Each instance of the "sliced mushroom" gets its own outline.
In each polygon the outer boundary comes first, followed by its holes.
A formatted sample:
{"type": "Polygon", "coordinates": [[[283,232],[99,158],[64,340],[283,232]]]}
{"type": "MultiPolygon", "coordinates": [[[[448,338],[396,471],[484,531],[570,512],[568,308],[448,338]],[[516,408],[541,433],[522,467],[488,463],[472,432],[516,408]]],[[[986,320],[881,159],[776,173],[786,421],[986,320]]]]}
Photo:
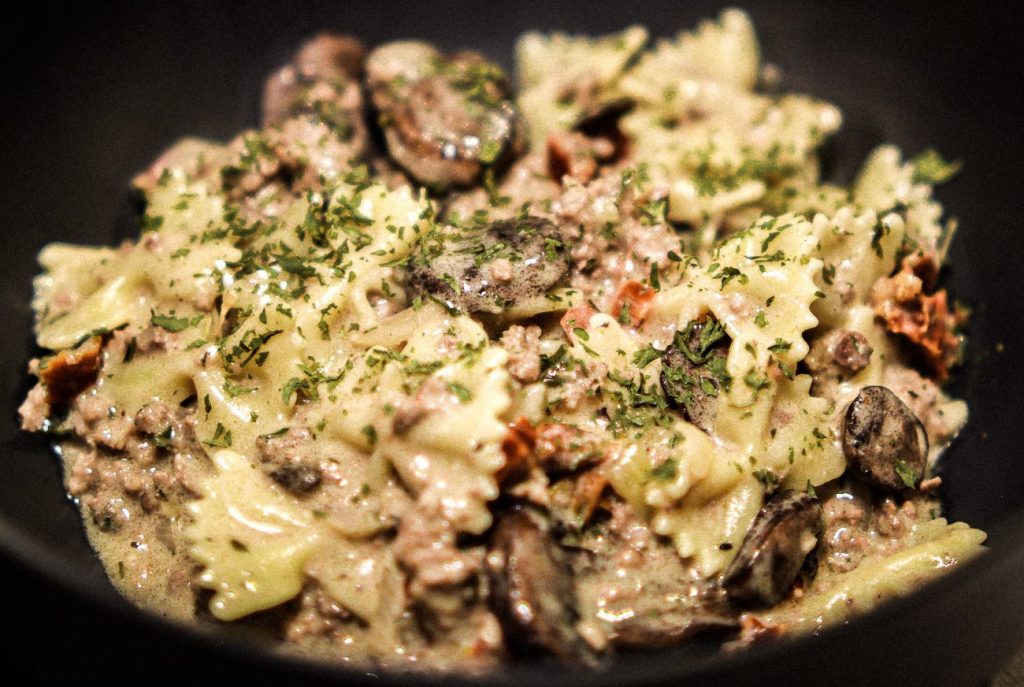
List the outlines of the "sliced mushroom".
{"type": "Polygon", "coordinates": [[[559,230],[554,224],[544,218],[528,217],[494,222],[481,229],[471,229],[424,244],[411,266],[410,281],[413,288],[436,297],[452,307],[471,312],[499,313],[528,299],[543,294],[563,280],[568,272],[569,264],[568,250],[559,230]]]}
{"type": "Polygon", "coordinates": [[[722,387],[727,385],[729,379],[725,369],[729,340],[722,326],[712,319],[702,323],[690,322],[685,330],[676,333],[673,343],[666,348],[662,361],[661,385],[669,405],[680,410],[689,421],[707,432],[711,432],[717,412],[717,397],[722,387]]]}
{"type": "Polygon", "coordinates": [[[362,44],[347,36],[323,34],[306,43],[288,64],[270,76],[265,84],[263,98],[263,130],[256,132],[245,132],[228,144],[226,163],[218,166],[224,191],[253,220],[276,216],[292,203],[294,195],[321,189],[326,181],[339,177],[368,154],[370,139],[360,78],[364,53],[362,44]]]}
{"type": "Polygon", "coordinates": [[[320,485],[322,477],[321,471],[318,467],[299,464],[298,465],[288,464],[271,471],[269,475],[273,480],[286,490],[297,495],[302,495],[310,493],[320,485]]]}
{"type": "Polygon", "coordinates": [[[723,585],[730,599],[741,607],[771,607],[783,600],[792,588],[809,554],[816,548],[824,529],[822,509],[818,499],[806,493],[793,491],[783,491],[776,494],[759,512],[751,525],[735,558],[725,573],[723,585]]]}
{"type": "Polygon", "coordinates": [[[537,462],[548,474],[562,474],[592,467],[602,459],[605,449],[605,443],[599,434],[587,431],[571,425],[556,423],[544,423],[537,427],[535,451],[537,462]]]}
{"type": "Polygon", "coordinates": [[[578,131],[589,136],[597,136],[620,135],[618,131],[619,120],[634,109],[637,101],[627,97],[619,97],[608,100],[590,103],[582,112],[574,127],[578,131]]]}
{"type": "Polygon", "coordinates": [[[866,368],[870,361],[873,349],[866,337],[859,332],[852,330],[842,331],[834,343],[832,350],[834,360],[837,365],[850,372],[858,372],[866,368]]]}
{"type": "Polygon", "coordinates": [[[699,635],[732,632],[740,627],[736,613],[729,606],[721,590],[714,590],[709,588],[682,595],[674,594],[666,598],[641,600],[631,616],[615,623],[611,642],[617,646],[638,649],[671,647],[699,635]]]}
{"type": "Polygon", "coordinates": [[[95,382],[102,363],[102,338],[94,335],[74,349],[65,349],[41,361],[38,370],[38,375],[46,387],[48,404],[62,404],[70,402],[76,395],[95,382]]]}
{"type": "Polygon", "coordinates": [[[923,477],[927,464],[929,446],[927,434],[921,420],[888,388],[881,386],[865,386],[847,409],[842,438],[844,455],[856,474],[875,486],[893,491],[916,488],[923,477]]]}
{"type": "Polygon", "coordinates": [[[521,119],[510,97],[510,92],[503,70],[474,53],[461,53],[447,57],[426,43],[407,41],[386,44],[373,51],[367,60],[366,75],[370,97],[377,110],[390,156],[420,182],[442,189],[475,184],[486,168],[502,164],[521,151],[525,140],[521,119]]]}
{"type": "Polygon", "coordinates": [[[365,56],[365,48],[359,40],[345,35],[323,33],[306,42],[287,65],[270,75],[264,85],[263,98],[263,126],[278,124],[300,111],[315,109],[319,101],[321,110],[328,113],[331,109],[327,104],[330,89],[337,98],[347,93],[351,97],[349,85],[353,84],[355,97],[361,107],[358,84],[365,56]]]}
{"type": "Polygon", "coordinates": [[[564,553],[553,540],[547,526],[536,513],[521,507],[501,516],[492,535],[486,560],[491,587],[491,606],[501,622],[510,646],[522,650],[539,650],[563,659],[578,658],[584,651],[584,645],[574,629],[576,616],[574,591],[569,567],[564,553]]]}

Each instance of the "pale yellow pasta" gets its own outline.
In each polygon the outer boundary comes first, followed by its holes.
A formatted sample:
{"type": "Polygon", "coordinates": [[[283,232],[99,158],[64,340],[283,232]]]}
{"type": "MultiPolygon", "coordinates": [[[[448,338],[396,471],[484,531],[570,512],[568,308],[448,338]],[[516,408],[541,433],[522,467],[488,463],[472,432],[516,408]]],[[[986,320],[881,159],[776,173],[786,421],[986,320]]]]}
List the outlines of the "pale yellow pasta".
{"type": "Polygon", "coordinates": [[[986,534],[963,523],[947,524],[946,519],[938,518],[918,525],[912,537],[913,543],[909,548],[878,559],[865,561],[851,572],[827,577],[799,599],[757,616],[764,621],[771,623],[784,623],[799,631],[813,630],[829,623],[841,622],[869,610],[888,599],[909,594],[928,581],[941,575],[950,567],[969,560],[979,554],[986,534]]]}
{"type": "Polygon", "coordinates": [[[185,534],[192,543],[191,555],[205,567],[199,583],[214,591],[210,611],[221,620],[232,620],[279,604],[295,596],[302,587],[302,568],[323,536],[312,515],[291,498],[277,490],[249,459],[234,451],[222,450],[212,456],[217,475],[206,480],[203,487],[203,498],[188,506],[194,521],[185,534]]]}
{"type": "Polygon", "coordinates": [[[647,43],[648,31],[635,25],[620,33],[596,39],[559,34],[543,35],[535,33],[524,34],[517,43],[516,53],[521,85],[519,103],[529,122],[531,136],[535,142],[542,144],[549,131],[572,128],[582,113],[582,108],[564,91],[589,89],[595,99],[608,90],[625,69],[628,63],[647,43]]]}

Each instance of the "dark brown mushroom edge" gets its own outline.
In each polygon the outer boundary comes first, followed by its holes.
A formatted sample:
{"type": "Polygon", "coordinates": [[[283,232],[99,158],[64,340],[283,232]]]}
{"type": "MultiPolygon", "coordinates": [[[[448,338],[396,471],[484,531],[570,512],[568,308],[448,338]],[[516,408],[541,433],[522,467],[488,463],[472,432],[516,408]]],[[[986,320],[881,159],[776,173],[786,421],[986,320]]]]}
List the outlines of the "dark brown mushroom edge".
{"type": "Polygon", "coordinates": [[[946,235],[930,187],[956,169],[931,152],[905,162],[893,147],[880,147],[849,190],[819,180],[816,150],[842,121],[838,109],[811,97],[760,90],[756,40],[747,15],[730,9],[692,34],[653,44],[639,26],[605,38],[528,34],[517,45],[517,73],[510,76],[484,56],[407,40],[368,47],[350,35],[315,35],[265,81],[262,125],[223,144],[191,138],[175,144],[134,181],[145,202],[138,240],[113,249],[54,244],[43,250],[35,300],[41,354],[29,366],[38,381],[20,410],[24,430],[51,433],[60,444],[67,487],[114,585],[134,601],[173,618],[260,626],[289,650],[366,667],[480,671],[520,660],[600,669],[621,654],[690,645],[714,652],[841,622],[892,595],[907,593],[979,549],[984,534],[941,518],[939,456],[966,420],[966,407],[941,389],[960,350],[962,317],[939,284],[946,235]]]}

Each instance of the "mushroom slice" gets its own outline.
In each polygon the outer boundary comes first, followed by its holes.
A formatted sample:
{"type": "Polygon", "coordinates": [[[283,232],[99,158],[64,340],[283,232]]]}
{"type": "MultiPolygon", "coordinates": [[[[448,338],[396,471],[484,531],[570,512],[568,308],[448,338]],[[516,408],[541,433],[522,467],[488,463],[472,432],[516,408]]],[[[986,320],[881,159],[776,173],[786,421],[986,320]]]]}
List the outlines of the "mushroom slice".
{"type": "Polygon", "coordinates": [[[312,492],[319,486],[322,480],[322,474],[319,467],[299,464],[286,464],[270,472],[269,476],[282,487],[290,493],[301,496],[312,492]]]}
{"type": "Polygon", "coordinates": [[[892,491],[916,488],[923,476],[927,465],[929,442],[923,423],[890,389],[882,386],[865,386],[849,406],[845,415],[842,440],[844,454],[849,464],[860,477],[875,486],[892,491]]]}
{"type": "Polygon", "coordinates": [[[721,589],[695,589],[684,597],[673,596],[669,601],[659,605],[656,600],[640,604],[628,618],[615,623],[612,643],[620,647],[641,649],[648,648],[664,648],[677,645],[699,635],[734,632],[739,629],[740,625],[735,611],[731,609],[721,589]]]}
{"type": "Polygon", "coordinates": [[[711,432],[717,411],[717,397],[720,390],[727,387],[730,380],[725,368],[729,340],[723,327],[715,319],[699,323],[691,320],[683,331],[676,332],[673,343],[666,348],[662,361],[661,385],[670,406],[680,410],[686,419],[706,432],[711,432]]]}
{"type": "Polygon", "coordinates": [[[306,42],[287,65],[270,75],[264,85],[262,110],[264,126],[278,125],[296,114],[310,114],[334,129],[345,134],[342,138],[347,139],[350,133],[360,140],[360,148],[365,145],[366,134],[362,116],[363,103],[359,82],[365,56],[365,47],[356,39],[346,35],[323,33],[306,42]]]}
{"type": "Polygon", "coordinates": [[[574,127],[575,130],[590,136],[596,136],[612,134],[618,135],[618,128],[619,120],[634,109],[637,101],[627,97],[618,97],[613,99],[592,103],[582,112],[574,127]]]}
{"type": "Polygon", "coordinates": [[[491,587],[491,606],[502,624],[508,641],[513,647],[523,650],[539,650],[563,659],[579,658],[585,648],[574,628],[576,618],[575,597],[569,565],[564,553],[553,540],[548,526],[537,513],[520,506],[500,517],[492,535],[486,560],[491,587]]]}
{"type": "Polygon", "coordinates": [[[427,43],[404,41],[382,45],[369,55],[366,66],[366,80],[371,100],[376,109],[390,156],[416,179],[439,190],[472,185],[479,180],[484,170],[504,163],[522,150],[525,138],[520,116],[511,99],[509,86],[501,68],[475,53],[466,52],[445,56],[427,43]]]}
{"type": "Polygon", "coordinates": [[[62,350],[52,356],[43,359],[39,365],[38,374],[46,388],[48,403],[55,404],[69,403],[79,393],[94,383],[102,364],[102,337],[92,336],[75,348],[62,350]]]}
{"type": "Polygon", "coordinates": [[[867,338],[859,332],[851,330],[844,330],[835,340],[832,348],[833,358],[835,362],[839,367],[852,373],[859,372],[868,366],[873,350],[867,338]]]}
{"type": "Polygon", "coordinates": [[[808,555],[816,548],[824,529],[822,509],[818,499],[806,493],[794,491],[783,491],[776,494],[759,512],[751,525],[735,558],[725,573],[723,585],[730,599],[741,607],[771,607],[783,600],[793,586],[808,555]]]}
{"type": "Polygon", "coordinates": [[[410,283],[414,289],[434,296],[452,307],[471,312],[501,313],[505,309],[546,292],[564,279],[569,269],[568,250],[559,230],[552,222],[539,217],[526,217],[494,222],[482,228],[454,232],[435,241],[426,241],[410,267],[410,283]]]}

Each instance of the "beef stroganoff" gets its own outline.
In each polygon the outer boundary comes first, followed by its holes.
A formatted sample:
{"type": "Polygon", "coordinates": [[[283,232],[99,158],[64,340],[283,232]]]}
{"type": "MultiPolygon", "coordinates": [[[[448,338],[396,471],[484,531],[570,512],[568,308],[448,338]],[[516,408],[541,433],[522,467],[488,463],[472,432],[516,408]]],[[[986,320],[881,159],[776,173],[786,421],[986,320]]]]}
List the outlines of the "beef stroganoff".
{"type": "Polygon", "coordinates": [[[42,355],[28,366],[38,380],[19,411],[24,430],[52,434],[63,460],[66,486],[113,584],[133,602],[171,618],[209,622],[258,622],[289,651],[362,665],[474,670],[538,654],[592,666],[623,650],[669,646],[706,636],[733,650],[765,638],[815,631],[915,589],[980,551],[984,533],[941,517],[935,461],[967,420],[967,407],[940,388],[959,360],[964,316],[937,281],[954,230],[931,191],[958,170],[932,150],[909,158],[888,144],[873,151],[849,188],[821,179],[817,152],[843,121],[837,107],[806,95],[778,92],[778,69],[762,64],[752,24],[742,11],[730,10],[675,38],[652,40],[641,26],[603,37],[526,33],[516,45],[516,83],[484,56],[403,40],[368,49],[355,38],[325,33],[312,39],[265,82],[262,125],[224,144],[191,138],[176,143],[133,181],[145,203],[139,239],[111,249],[52,243],[42,251],[33,304],[42,355]]]}

